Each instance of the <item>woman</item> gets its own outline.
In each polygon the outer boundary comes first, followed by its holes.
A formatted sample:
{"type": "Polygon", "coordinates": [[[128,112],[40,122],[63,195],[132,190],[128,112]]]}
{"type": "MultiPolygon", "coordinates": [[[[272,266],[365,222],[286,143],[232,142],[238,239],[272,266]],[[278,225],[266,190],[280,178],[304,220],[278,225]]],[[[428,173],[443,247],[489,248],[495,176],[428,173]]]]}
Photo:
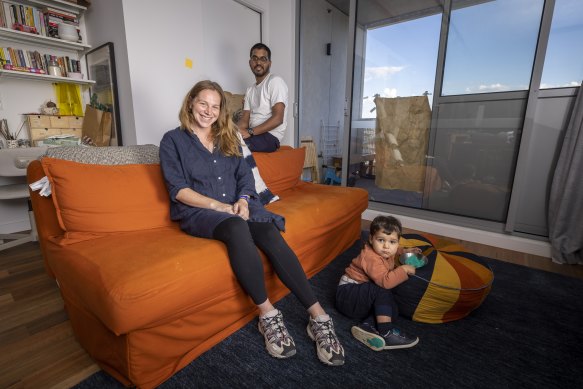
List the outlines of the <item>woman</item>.
{"type": "Polygon", "coordinates": [[[191,89],[184,99],[179,115],[181,126],[165,134],[160,145],[160,158],[162,170],[171,199],[171,218],[179,221],[182,230],[193,236],[221,240],[226,246],[232,269],[242,287],[249,295],[259,309],[258,329],[264,335],[267,352],[277,358],[288,358],[296,353],[295,343],[284,325],[282,313],[274,308],[267,296],[262,263],[257,248],[263,251],[282,281],[302,303],[310,315],[307,331],[309,336],[316,342],[317,355],[321,361],[329,365],[342,365],[344,361],[344,351],[335,333],[332,321],[316,299],[298,259],[279,233],[284,230],[284,218],[268,211],[261,204],[255,191],[253,175],[250,168],[242,157],[238,133],[226,110],[226,100],[223,90],[217,83],[208,80],[199,82],[191,89]]]}

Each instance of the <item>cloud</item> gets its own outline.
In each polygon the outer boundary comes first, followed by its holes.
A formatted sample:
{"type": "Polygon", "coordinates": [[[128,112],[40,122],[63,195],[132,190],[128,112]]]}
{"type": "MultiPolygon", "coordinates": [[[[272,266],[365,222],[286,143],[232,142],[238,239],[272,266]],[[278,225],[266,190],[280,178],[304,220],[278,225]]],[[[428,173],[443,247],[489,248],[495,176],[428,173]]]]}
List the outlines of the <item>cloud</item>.
{"type": "Polygon", "coordinates": [[[384,79],[391,75],[395,74],[403,70],[405,68],[402,66],[384,66],[382,67],[369,67],[365,68],[365,80],[369,80],[375,78],[382,78],[384,79]]]}
{"type": "Polygon", "coordinates": [[[384,97],[392,98],[397,97],[397,92],[396,88],[384,88],[382,92],[381,96],[384,97]]]}
{"type": "Polygon", "coordinates": [[[509,89],[508,86],[498,83],[494,84],[486,85],[480,85],[477,89],[481,92],[490,92],[505,91],[509,89]]]}
{"type": "Polygon", "coordinates": [[[582,84],[581,83],[576,81],[572,81],[561,85],[557,85],[544,83],[541,83],[540,88],[541,89],[559,88],[566,87],[578,87],[582,84]]]}
{"type": "Polygon", "coordinates": [[[466,93],[479,93],[498,92],[512,90],[508,86],[503,84],[497,83],[494,84],[486,85],[479,85],[476,90],[476,88],[468,87],[466,89],[466,93]]]}

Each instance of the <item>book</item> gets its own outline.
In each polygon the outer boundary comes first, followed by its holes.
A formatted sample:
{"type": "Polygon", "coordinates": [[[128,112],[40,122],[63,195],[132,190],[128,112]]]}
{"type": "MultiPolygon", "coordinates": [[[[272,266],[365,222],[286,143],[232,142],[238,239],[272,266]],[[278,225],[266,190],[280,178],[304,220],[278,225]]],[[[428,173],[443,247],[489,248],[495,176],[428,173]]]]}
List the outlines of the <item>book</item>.
{"type": "Polygon", "coordinates": [[[77,15],[77,14],[60,9],[52,7],[47,7],[43,8],[44,13],[47,13],[56,15],[69,19],[76,20],[78,16],[77,15]]]}
{"type": "Polygon", "coordinates": [[[2,67],[6,70],[34,73],[39,74],[46,74],[46,71],[42,69],[33,68],[24,66],[15,66],[8,64],[6,64],[2,67]]]}
{"type": "Polygon", "coordinates": [[[48,63],[55,60],[61,70],[62,77],[66,77],[70,73],[81,73],[81,69],[80,60],[74,59],[67,56],[59,56],[43,53],[36,50],[29,50],[17,49],[9,47],[4,48],[0,46],[0,67],[4,64],[12,66],[4,69],[30,72],[44,74],[48,74],[48,63]]]}
{"type": "Polygon", "coordinates": [[[0,48],[0,65],[10,64],[10,60],[8,55],[4,48],[0,48]]]}
{"type": "Polygon", "coordinates": [[[0,0],[0,27],[6,27],[6,20],[4,10],[4,5],[2,0],[0,0]]]}

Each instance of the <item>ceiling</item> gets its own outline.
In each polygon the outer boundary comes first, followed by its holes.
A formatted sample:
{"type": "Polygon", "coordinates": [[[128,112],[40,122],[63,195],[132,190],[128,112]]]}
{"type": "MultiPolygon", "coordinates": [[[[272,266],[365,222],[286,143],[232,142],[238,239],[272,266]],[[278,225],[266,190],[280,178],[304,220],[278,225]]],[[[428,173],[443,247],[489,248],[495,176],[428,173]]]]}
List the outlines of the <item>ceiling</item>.
{"type": "MultiPolygon", "coordinates": [[[[358,20],[358,24],[366,28],[371,28],[396,23],[405,20],[410,20],[442,12],[445,0],[359,0],[357,16],[358,20]]],[[[330,4],[345,14],[349,15],[350,0],[325,0],[330,4]]],[[[453,9],[457,9],[482,3],[493,0],[453,0],[453,9]]]]}
{"type": "MultiPolygon", "coordinates": [[[[358,24],[369,28],[378,25],[384,25],[394,23],[403,20],[409,20],[429,14],[433,14],[442,10],[442,0],[360,0],[358,3],[358,24]]],[[[350,5],[350,0],[328,0],[326,1],[348,16],[350,5]]]]}

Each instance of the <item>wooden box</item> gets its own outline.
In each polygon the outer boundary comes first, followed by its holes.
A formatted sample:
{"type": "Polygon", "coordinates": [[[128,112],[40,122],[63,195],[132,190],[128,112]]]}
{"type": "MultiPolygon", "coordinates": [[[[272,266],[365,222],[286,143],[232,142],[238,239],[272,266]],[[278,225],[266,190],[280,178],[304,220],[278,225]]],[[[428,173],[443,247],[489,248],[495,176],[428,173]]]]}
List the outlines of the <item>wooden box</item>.
{"type": "Polygon", "coordinates": [[[70,135],[82,139],[82,131],[83,117],[73,116],[48,115],[36,114],[27,114],[26,117],[29,130],[29,135],[32,145],[37,146],[41,140],[42,141],[48,137],[58,135],[70,135]]]}

